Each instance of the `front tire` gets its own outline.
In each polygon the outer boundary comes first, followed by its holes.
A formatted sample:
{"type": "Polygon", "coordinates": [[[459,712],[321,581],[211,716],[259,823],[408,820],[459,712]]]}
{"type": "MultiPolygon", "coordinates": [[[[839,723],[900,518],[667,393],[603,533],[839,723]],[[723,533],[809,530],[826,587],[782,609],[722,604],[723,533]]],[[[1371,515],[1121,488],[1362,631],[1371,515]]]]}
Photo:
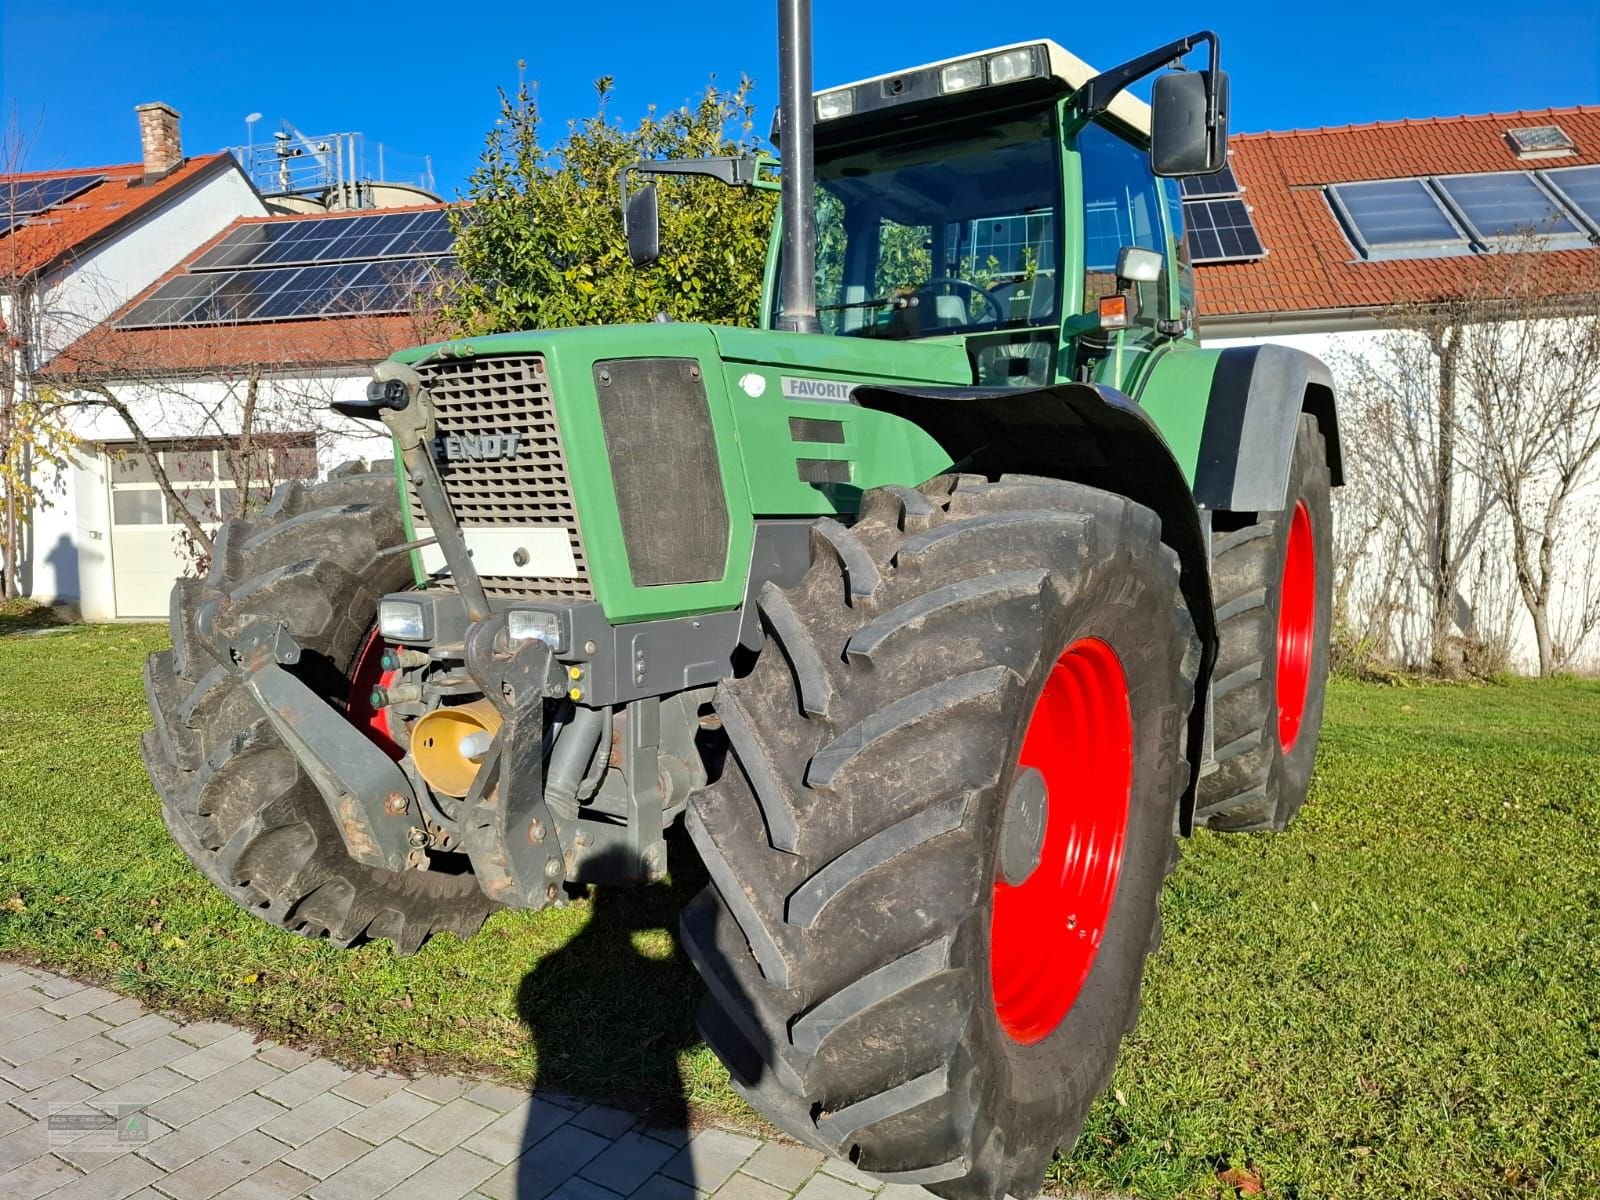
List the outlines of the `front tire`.
{"type": "Polygon", "coordinates": [[[283,621],[304,652],[295,672],[330,703],[330,716],[369,727],[372,713],[360,711],[373,617],[379,597],[412,584],[409,556],[377,553],[405,540],[393,474],[346,474],[317,485],[285,484],[257,517],[226,522],[217,535],[212,568],[205,580],[181,579],[172,591],[171,618],[172,649],[149,656],[144,679],[154,728],[142,738],[144,761],[163,802],[163,816],[176,842],[209,880],[248,912],[280,928],[347,946],[378,938],[390,938],[401,953],[414,952],[435,931],[474,934],[494,908],[470,872],[386,871],[351,860],[321,794],[268,724],[250,693],[203,645],[198,629],[208,618],[224,633],[262,617],[283,621]]]}
{"type": "Polygon", "coordinates": [[[1073,1142],[1089,1105],[1108,1082],[1122,1036],[1134,1023],[1144,961],[1159,939],[1158,890],[1175,857],[1174,810],[1188,775],[1182,747],[1200,650],[1179,593],[1177,557],[1161,542],[1156,514],[1115,495],[1049,479],[943,477],[916,491],[891,487],[868,493],[856,525],[817,524],[810,572],[792,589],[765,588],[759,603],[769,642],[749,676],[721,686],[716,704],[734,751],[720,779],[692,800],[687,823],[713,882],[683,916],[684,944],[709,985],[700,1026],[744,1095],[779,1127],[888,1181],[926,1185],[946,1197],[984,1199],[1035,1194],[1054,1151],[1073,1142]]]}

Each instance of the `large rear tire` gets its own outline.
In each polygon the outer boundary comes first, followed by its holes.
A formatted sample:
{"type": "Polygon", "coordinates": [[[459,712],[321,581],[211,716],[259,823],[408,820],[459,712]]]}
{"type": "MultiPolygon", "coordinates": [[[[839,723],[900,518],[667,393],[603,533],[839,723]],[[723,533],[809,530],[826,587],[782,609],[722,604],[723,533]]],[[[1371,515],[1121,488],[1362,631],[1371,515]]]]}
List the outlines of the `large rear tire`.
{"type": "Polygon", "coordinates": [[[177,843],[212,882],[248,912],[281,928],[345,945],[389,937],[401,953],[414,952],[435,931],[471,936],[494,908],[469,872],[385,871],[351,860],[321,795],[271,728],[250,694],[201,643],[196,623],[206,611],[223,634],[261,616],[283,621],[304,653],[294,671],[330,703],[330,716],[367,725],[372,714],[359,711],[365,682],[352,678],[367,669],[378,597],[411,585],[409,557],[378,552],[405,540],[393,474],[345,474],[318,485],[285,484],[259,516],[222,525],[208,578],[180,580],[171,595],[172,649],[149,656],[144,677],[154,728],[143,736],[144,761],[163,802],[163,817],[177,843]]]}
{"type": "Polygon", "coordinates": [[[1303,805],[1309,789],[1323,715],[1328,671],[1332,599],[1331,485],[1324,438],[1314,416],[1301,415],[1290,469],[1285,510],[1259,514],[1253,523],[1212,536],[1213,582],[1220,646],[1212,686],[1216,769],[1198,782],[1195,823],[1220,831],[1282,831],[1303,805]]]}
{"type": "Polygon", "coordinates": [[[1153,512],[1110,494],[1052,479],[943,477],[921,488],[869,491],[855,526],[818,522],[809,574],[788,591],[768,584],[759,601],[769,641],[749,676],[722,684],[716,703],[733,750],[721,778],[691,801],[687,824],[713,882],[683,915],[684,944],[709,985],[700,1027],[746,1097],[779,1127],[882,1178],[974,1200],[1035,1194],[1054,1151],[1074,1141],[1088,1106],[1108,1082],[1122,1036],[1134,1024],[1144,961],[1159,939],[1158,891],[1175,858],[1174,808],[1188,778],[1183,743],[1200,649],[1178,589],[1178,565],[1153,512]]]}

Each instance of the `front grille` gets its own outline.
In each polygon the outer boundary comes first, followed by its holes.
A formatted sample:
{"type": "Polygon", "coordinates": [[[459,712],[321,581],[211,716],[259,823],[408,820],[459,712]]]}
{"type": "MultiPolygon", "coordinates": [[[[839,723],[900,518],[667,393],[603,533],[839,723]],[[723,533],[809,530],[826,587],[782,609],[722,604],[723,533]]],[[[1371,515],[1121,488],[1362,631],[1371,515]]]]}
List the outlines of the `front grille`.
{"type": "MultiPolygon", "coordinates": [[[[434,404],[438,434],[520,434],[514,457],[485,461],[451,461],[436,453],[434,457],[446,493],[461,527],[558,526],[567,531],[578,575],[571,579],[483,576],[484,588],[493,593],[522,597],[543,596],[577,600],[593,599],[589,573],[580,535],[545,362],[540,355],[435,361],[417,367],[434,404]]],[[[427,523],[412,487],[411,504],[415,521],[427,523]]]]}

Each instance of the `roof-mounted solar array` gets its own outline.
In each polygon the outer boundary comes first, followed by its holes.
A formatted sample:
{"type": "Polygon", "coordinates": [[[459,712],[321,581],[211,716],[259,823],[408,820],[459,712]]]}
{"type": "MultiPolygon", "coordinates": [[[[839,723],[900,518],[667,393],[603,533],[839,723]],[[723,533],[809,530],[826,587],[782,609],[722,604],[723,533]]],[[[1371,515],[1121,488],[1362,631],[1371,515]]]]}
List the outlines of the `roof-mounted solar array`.
{"type": "Polygon", "coordinates": [[[387,314],[407,311],[418,288],[448,272],[455,264],[450,252],[454,237],[445,210],[258,222],[239,226],[188,266],[187,272],[165,282],[117,323],[123,329],[261,322],[305,318],[387,314]]]}
{"type": "Polygon", "coordinates": [[[104,175],[70,175],[28,180],[9,180],[0,185],[0,237],[8,234],[29,219],[67,202],[103,181],[104,175]]]}
{"type": "Polygon", "coordinates": [[[1267,254],[1253,221],[1250,209],[1242,195],[1243,191],[1230,165],[1214,174],[1184,178],[1181,182],[1182,205],[1190,260],[1196,265],[1255,260],[1267,254]]]}
{"type": "Polygon", "coordinates": [[[1266,253],[1245,202],[1240,197],[1187,202],[1183,205],[1191,263],[1202,264],[1260,259],[1266,253]]]}
{"type": "Polygon", "coordinates": [[[1327,187],[1328,200],[1356,249],[1368,259],[1447,256],[1506,249],[1566,249],[1586,247],[1600,238],[1600,168],[1581,167],[1535,173],[1517,171],[1344,183],[1327,187]]]}
{"type": "Polygon", "coordinates": [[[422,211],[244,225],[232,230],[222,241],[190,264],[191,271],[233,268],[298,265],[413,257],[448,253],[454,239],[444,210],[422,211]]]}
{"type": "Polygon", "coordinates": [[[1180,182],[1182,197],[1187,200],[1216,196],[1239,196],[1243,191],[1230,164],[1219,171],[1211,174],[1183,177],[1180,182]]]}

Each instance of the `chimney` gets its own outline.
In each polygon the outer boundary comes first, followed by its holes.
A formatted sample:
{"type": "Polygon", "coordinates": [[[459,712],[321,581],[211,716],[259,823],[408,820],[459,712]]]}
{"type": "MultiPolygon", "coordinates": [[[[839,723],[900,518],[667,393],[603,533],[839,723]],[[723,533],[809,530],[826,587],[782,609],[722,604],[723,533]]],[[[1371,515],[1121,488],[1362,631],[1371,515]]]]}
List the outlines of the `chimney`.
{"type": "Polygon", "coordinates": [[[184,160],[179,129],[180,114],[168,104],[157,102],[137,105],[143,156],[144,176],[147,181],[159,179],[182,165],[184,160]]]}

